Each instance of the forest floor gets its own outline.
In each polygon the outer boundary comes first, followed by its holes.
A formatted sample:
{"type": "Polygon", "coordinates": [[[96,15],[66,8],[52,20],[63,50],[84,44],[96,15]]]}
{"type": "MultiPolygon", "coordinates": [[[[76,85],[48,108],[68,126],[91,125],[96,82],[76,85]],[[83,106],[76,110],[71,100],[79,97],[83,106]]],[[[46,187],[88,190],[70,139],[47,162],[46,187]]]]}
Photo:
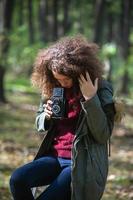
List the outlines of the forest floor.
{"type": "MultiPolygon", "coordinates": [[[[0,107],[0,200],[10,200],[12,199],[9,188],[9,182],[10,176],[13,170],[19,166],[25,164],[33,159],[39,145],[40,139],[36,132],[34,124],[37,107],[39,103],[39,95],[35,94],[28,94],[20,92],[9,93],[9,91],[8,96],[9,102],[5,105],[1,104],[0,107]]],[[[133,153],[132,149],[133,143],[133,106],[128,106],[126,109],[126,114],[121,124],[115,126],[112,137],[111,142],[111,157],[109,157],[109,172],[108,179],[105,191],[102,200],[128,200],[133,199],[133,153]]]]}

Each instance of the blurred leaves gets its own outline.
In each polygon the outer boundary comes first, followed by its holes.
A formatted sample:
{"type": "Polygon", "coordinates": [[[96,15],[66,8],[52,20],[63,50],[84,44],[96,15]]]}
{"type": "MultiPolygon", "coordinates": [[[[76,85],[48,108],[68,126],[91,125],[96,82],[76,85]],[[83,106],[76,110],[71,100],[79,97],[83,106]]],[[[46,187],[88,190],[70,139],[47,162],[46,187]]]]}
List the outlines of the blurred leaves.
{"type": "Polygon", "coordinates": [[[115,56],[117,52],[117,48],[115,43],[105,43],[102,47],[102,52],[104,56],[108,58],[109,57],[115,56]]]}

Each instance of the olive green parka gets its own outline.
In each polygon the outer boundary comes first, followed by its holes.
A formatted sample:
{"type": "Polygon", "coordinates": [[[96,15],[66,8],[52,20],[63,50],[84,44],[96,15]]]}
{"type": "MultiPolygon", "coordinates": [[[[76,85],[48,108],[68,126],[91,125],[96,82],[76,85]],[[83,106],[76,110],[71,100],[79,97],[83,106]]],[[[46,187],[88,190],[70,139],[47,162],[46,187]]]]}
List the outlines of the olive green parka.
{"type": "MultiPolygon", "coordinates": [[[[101,83],[97,93],[94,97],[88,100],[83,102],[81,100],[81,111],[79,114],[79,119],[77,123],[77,128],[76,130],[72,148],[72,160],[71,183],[71,200],[97,200],[101,199],[104,191],[107,178],[108,170],[108,141],[111,135],[114,123],[114,118],[115,112],[113,100],[113,92],[112,87],[109,82],[103,80],[101,83]]],[[[36,159],[45,155],[49,152],[50,147],[54,137],[54,120],[51,119],[50,121],[46,120],[43,106],[46,101],[41,101],[41,103],[38,112],[37,111],[36,124],[37,130],[41,133],[45,133],[44,138],[37,154],[35,158],[36,159]]]]}

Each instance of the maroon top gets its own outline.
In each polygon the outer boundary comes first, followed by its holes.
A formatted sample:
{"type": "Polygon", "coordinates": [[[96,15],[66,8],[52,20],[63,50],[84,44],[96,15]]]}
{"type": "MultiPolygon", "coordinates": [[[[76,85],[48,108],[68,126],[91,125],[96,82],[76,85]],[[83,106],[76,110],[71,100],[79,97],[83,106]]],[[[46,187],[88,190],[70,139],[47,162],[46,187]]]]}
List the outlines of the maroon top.
{"type": "Polygon", "coordinates": [[[71,158],[71,153],[72,143],[74,138],[76,126],[78,119],[79,113],[81,108],[80,101],[80,97],[78,96],[74,97],[72,89],[66,89],[66,97],[68,105],[67,112],[67,118],[63,119],[57,120],[55,124],[55,127],[57,134],[54,139],[53,145],[54,153],[55,156],[67,158],[71,158]]]}

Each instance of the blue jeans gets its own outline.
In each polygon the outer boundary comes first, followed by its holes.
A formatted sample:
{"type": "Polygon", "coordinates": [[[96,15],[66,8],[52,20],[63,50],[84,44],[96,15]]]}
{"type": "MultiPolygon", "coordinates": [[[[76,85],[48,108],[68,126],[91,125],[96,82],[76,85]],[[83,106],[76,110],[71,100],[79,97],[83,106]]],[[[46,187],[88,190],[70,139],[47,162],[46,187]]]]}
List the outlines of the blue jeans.
{"type": "Polygon", "coordinates": [[[29,163],[15,170],[12,175],[10,179],[10,187],[14,200],[33,200],[36,198],[34,198],[32,193],[31,188],[40,186],[49,185],[45,191],[36,199],[38,200],[70,200],[71,198],[71,191],[70,187],[71,181],[71,160],[69,159],[58,158],[50,156],[45,156],[29,163]]]}

